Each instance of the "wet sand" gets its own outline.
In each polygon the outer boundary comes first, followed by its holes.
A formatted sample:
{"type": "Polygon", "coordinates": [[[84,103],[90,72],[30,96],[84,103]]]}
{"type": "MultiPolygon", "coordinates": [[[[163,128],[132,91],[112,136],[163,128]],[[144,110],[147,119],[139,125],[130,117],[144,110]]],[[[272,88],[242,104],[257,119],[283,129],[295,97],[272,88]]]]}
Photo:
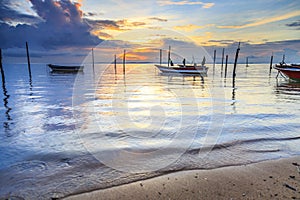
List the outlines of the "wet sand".
{"type": "Polygon", "coordinates": [[[79,194],[65,198],[67,200],[83,200],[110,199],[134,200],[135,199],[229,199],[300,199],[300,156],[287,158],[276,160],[266,161],[258,163],[240,166],[233,166],[207,170],[195,170],[172,173],[158,177],[132,183],[111,188],[85,193],[79,194]]]}

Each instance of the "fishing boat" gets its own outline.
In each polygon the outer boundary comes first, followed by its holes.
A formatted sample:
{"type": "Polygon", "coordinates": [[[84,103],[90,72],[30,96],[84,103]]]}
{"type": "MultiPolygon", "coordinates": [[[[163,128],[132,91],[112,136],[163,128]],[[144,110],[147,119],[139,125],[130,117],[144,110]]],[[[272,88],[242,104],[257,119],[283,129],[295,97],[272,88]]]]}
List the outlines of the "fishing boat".
{"type": "Polygon", "coordinates": [[[300,81],[300,64],[293,64],[279,63],[281,64],[276,64],[273,68],[277,70],[278,70],[278,75],[279,73],[281,74],[286,77],[287,77],[292,80],[299,81],[300,81]]]}
{"type": "Polygon", "coordinates": [[[173,66],[171,63],[171,66],[166,66],[159,64],[154,65],[163,73],[176,73],[185,74],[207,76],[208,67],[205,66],[205,57],[204,57],[202,62],[201,65],[197,65],[196,63],[192,64],[185,64],[185,62],[182,64],[177,64],[177,66],[173,66]]]}
{"type": "Polygon", "coordinates": [[[197,65],[196,63],[190,64],[186,64],[185,59],[184,57],[183,62],[183,64],[177,64],[175,67],[171,59],[171,48],[169,45],[168,58],[168,65],[162,65],[162,50],[160,50],[160,64],[155,64],[155,68],[156,67],[164,74],[180,74],[196,76],[199,75],[203,77],[203,76],[207,76],[208,67],[205,66],[206,59],[204,57],[202,62],[201,65],[197,65]]]}
{"type": "Polygon", "coordinates": [[[189,66],[191,65],[182,66],[184,65],[171,66],[167,66],[156,64],[155,66],[163,73],[176,73],[198,75],[207,75],[208,67],[204,66],[199,66],[195,65],[189,66]]]}
{"type": "Polygon", "coordinates": [[[85,66],[74,66],[60,65],[48,64],[48,67],[51,68],[52,71],[59,72],[82,72],[84,67],[85,66]]]}

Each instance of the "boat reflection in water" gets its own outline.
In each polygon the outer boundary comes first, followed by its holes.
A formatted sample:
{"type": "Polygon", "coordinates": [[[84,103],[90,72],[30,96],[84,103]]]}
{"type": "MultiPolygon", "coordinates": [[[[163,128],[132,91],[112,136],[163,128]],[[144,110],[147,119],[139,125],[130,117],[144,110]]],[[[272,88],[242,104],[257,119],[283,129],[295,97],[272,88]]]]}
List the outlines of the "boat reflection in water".
{"type": "Polygon", "coordinates": [[[282,94],[295,95],[299,96],[300,90],[300,82],[288,82],[284,81],[286,82],[277,82],[276,88],[276,92],[282,94]]]}

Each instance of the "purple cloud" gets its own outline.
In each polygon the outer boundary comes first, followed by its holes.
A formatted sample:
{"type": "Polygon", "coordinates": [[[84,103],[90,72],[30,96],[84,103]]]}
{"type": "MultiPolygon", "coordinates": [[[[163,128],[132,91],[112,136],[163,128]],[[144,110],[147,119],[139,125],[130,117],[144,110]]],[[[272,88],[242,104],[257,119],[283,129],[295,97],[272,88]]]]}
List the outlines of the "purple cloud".
{"type": "Polygon", "coordinates": [[[23,15],[11,9],[4,3],[0,3],[0,11],[6,10],[5,12],[1,12],[0,19],[0,47],[3,48],[24,47],[25,41],[28,41],[32,47],[44,49],[58,49],[64,47],[85,47],[97,45],[102,41],[97,37],[91,34],[92,27],[83,19],[83,14],[78,3],[74,3],[69,0],[56,1],[52,0],[30,0],[33,9],[37,14],[37,16],[23,15]],[[15,26],[11,26],[6,19],[17,19],[21,17],[24,19],[32,19],[30,20],[39,23],[23,24],[19,24],[15,26]]]}

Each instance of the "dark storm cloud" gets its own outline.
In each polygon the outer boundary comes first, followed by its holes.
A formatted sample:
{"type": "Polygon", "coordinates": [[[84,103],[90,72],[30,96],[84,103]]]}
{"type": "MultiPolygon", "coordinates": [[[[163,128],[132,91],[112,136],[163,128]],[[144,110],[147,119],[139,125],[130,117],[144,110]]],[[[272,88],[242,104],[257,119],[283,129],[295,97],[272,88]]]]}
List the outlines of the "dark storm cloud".
{"type": "Polygon", "coordinates": [[[10,2],[8,0],[4,0],[0,2],[0,22],[5,22],[11,24],[14,22],[24,23],[33,24],[41,22],[41,18],[27,14],[20,13],[12,9],[11,6],[10,2]]]}
{"type": "Polygon", "coordinates": [[[37,14],[41,20],[41,22],[36,24],[19,24],[15,27],[7,24],[6,15],[17,16],[17,12],[12,10],[7,6],[0,4],[1,10],[6,10],[4,14],[1,12],[1,16],[4,20],[0,24],[0,37],[1,39],[0,44],[1,48],[25,47],[24,46],[25,41],[29,41],[30,45],[36,48],[53,49],[57,49],[63,47],[73,47],[97,45],[102,41],[98,38],[90,33],[92,27],[82,19],[83,14],[78,3],[73,3],[69,0],[56,1],[52,0],[29,0],[32,4],[32,8],[37,14]]]}

